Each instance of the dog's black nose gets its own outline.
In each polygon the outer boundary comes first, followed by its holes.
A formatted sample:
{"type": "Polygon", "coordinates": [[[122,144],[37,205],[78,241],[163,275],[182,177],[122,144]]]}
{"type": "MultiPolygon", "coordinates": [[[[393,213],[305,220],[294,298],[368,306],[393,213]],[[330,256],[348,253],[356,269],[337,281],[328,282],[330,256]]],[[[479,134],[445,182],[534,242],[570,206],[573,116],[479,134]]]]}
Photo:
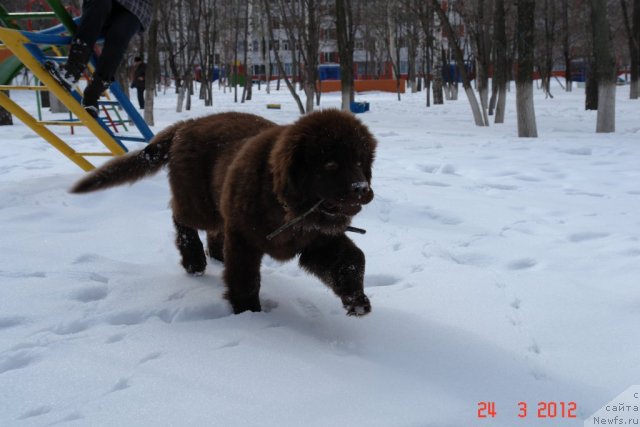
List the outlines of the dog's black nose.
{"type": "Polygon", "coordinates": [[[368,182],[364,181],[359,181],[361,182],[355,182],[351,184],[351,188],[354,194],[355,194],[359,197],[363,196],[365,194],[369,191],[369,187],[368,182]]]}

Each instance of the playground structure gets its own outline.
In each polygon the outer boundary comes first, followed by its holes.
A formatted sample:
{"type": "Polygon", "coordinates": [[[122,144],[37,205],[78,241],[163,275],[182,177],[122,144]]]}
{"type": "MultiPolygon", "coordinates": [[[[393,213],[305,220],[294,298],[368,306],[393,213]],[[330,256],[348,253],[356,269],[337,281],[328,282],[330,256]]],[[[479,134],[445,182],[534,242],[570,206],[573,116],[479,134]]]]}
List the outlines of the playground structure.
{"type": "MultiPolygon", "coordinates": [[[[98,119],[94,119],[81,105],[82,91],[78,85],[70,92],[63,88],[45,69],[43,64],[47,61],[64,62],[67,58],[61,54],[69,44],[76,29],[76,22],[58,0],[45,0],[52,12],[40,12],[8,13],[0,4],[0,43],[0,105],[20,120],[85,171],[91,170],[95,166],[86,158],[93,156],[110,156],[121,155],[128,151],[124,141],[149,142],[153,134],[116,81],[109,88],[113,99],[99,102],[101,113],[98,119]],[[37,119],[3,93],[10,90],[47,91],[58,99],[72,114],[68,120],[42,120],[39,107],[37,119]],[[48,127],[61,126],[68,127],[85,126],[109,151],[91,152],[77,152],[48,127]],[[24,31],[18,24],[19,20],[56,19],[61,23],[41,31],[24,31]],[[18,85],[10,85],[23,68],[28,69],[36,80],[36,84],[18,85]],[[121,118],[119,109],[124,111],[139,132],[139,136],[132,136],[129,132],[125,134],[120,130],[128,131],[127,121],[121,118]]],[[[95,52],[84,78],[89,79],[95,60],[95,52]]]]}

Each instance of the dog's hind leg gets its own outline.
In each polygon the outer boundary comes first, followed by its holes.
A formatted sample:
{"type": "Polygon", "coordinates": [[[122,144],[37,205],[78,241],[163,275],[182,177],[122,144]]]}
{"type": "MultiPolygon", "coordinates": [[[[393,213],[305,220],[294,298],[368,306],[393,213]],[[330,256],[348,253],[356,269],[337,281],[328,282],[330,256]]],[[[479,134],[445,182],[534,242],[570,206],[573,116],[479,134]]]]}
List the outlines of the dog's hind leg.
{"type": "Polygon", "coordinates": [[[203,246],[198,234],[197,230],[186,226],[180,223],[174,218],[174,223],[176,230],[176,245],[181,255],[181,264],[189,274],[197,275],[201,275],[204,273],[206,266],[206,258],[203,246]]]}
{"type": "Polygon", "coordinates": [[[224,263],[224,233],[221,231],[207,231],[207,241],[208,253],[209,257],[210,257],[224,263]]]}

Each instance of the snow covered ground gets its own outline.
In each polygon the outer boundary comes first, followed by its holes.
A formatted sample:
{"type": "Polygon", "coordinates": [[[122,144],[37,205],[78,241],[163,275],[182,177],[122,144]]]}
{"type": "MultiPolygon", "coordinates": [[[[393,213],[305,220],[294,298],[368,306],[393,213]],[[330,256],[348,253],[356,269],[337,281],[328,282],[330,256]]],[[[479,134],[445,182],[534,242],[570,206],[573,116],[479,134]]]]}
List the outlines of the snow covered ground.
{"type": "MultiPolygon", "coordinates": [[[[366,289],[374,310],[366,318],[348,318],[336,297],[315,278],[302,272],[295,262],[282,264],[267,258],[263,264],[262,300],[265,312],[233,315],[222,296],[221,265],[211,261],[203,278],[188,277],[179,265],[173,237],[166,172],[136,184],[83,196],[66,193],[83,172],[20,123],[0,129],[0,426],[358,426],[575,426],[630,385],[640,383],[640,103],[628,100],[628,86],[618,91],[616,134],[595,135],[595,112],[584,112],[582,88],[568,94],[556,88],[553,100],[536,93],[539,139],[517,139],[513,92],[509,94],[506,125],[475,128],[465,99],[425,109],[423,93],[405,95],[400,103],[393,94],[359,94],[358,99],[371,102],[371,111],[360,116],[380,141],[372,184],[377,196],[353,222],[368,234],[351,236],[367,255],[366,289]],[[577,402],[576,419],[538,418],[538,402],[577,402]],[[479,402],[495,402],[495,418],[478,419],[479,402]],[[519,401],[528,403],[527,418],[518,419],[519,401]]],[[[216,92],[214,108],[175,113],[175,96],[168,93],[157,100],[155,132],[179,119],[226,110],[252,111],[283,124],[296,119],[297,111],[285,90],[266,95],[263,88],[250,102],[235,105],[232,94],[216,92]],[[282,110],[266,110],[266,103],[283,103],[282,110]]],[[[93,138],[82,131],[72,137],[63,131],[66,139],[85,149],[96,149],[93,138]]],[[[12,97],[35,113],[33,94],[12,93],[12,97]]],[[[338,106],[339,95],[323,95],[322,108],[338,106]]]]}

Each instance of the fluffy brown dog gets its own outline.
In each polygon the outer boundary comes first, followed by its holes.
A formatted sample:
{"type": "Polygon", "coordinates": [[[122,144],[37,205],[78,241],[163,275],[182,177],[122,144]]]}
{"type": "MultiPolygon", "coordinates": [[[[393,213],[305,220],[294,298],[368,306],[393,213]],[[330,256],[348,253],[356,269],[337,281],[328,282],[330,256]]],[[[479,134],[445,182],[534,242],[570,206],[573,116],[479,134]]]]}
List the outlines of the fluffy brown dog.
{"type": "Polygon", "coordinates": [[[224,279],[227,287],[226,296],[236,313],[261,310],[259,296],[261,259],[265,253],[278,260],[288,260],[300,254],[299,263],[304,269],[316,275],[340,297],[348,315],[364,315],[371,311],[370,303],[363,290],[365,255],[345,234],[353,216],[372,200],[371,169],[377,143],[365,126],[352,115],[333,109],[305,115],[292,125],[281,126],[257,116],[243,113],[223,113],[177,123],[159,133],[146,148],[114,159],[87,175],[72,188],[71,192],[84,193],[132,182],[154,173],[167,163],[173,198],[172,207],[177,234],[176,243],[182,257],[182,265],[189,274],[202,274],[206,266],[206,257],[197,230],[206,230],[209,255],[225,263],[224,279]]]}

